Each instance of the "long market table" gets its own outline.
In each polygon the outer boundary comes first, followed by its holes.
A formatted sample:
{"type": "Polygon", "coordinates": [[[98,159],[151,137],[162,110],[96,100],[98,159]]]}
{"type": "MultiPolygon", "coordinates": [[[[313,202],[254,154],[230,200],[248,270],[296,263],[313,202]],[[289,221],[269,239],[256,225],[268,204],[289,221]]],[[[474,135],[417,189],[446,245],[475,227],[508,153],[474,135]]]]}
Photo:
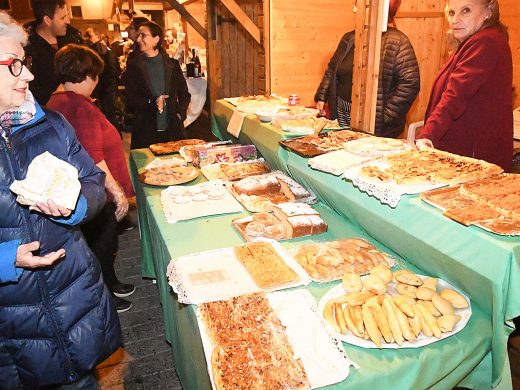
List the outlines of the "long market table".
{"type": "MultiPolygon", "coordinates": [[[[170,259],[195,252],[240,244],[244,242],[231,225],[232,220],[248,213],[217,216],[170,224],[166,222],[160,202],[160,193],[162,189],[141,184],[137,178],[137,172],[154,158],[147,148],[131,152],[131,171],[135,186],[139,205],[141,237],[143,245],[143,267],[156,276],[164,315],[166,339],[171,343],[175,367],[185,389],[201,389],[210,388],[209,378],[193,306],[180,305],[169,287],[166,275],[166,269],[170,259]]],[[[393,350],[369,350],[344,344],[346,351],[350,358],[362,367],[358,370],[352,369],[346,381],[329,388],[340,389],[348,385],[354,389],[387,386],[390,379],[396,388],[430,388],[447,389],[461,383],[476,388],[484,388],[490,385],[490,367],[480,365],[491,347],[491,324],[489,318],[477,305],[473,305],[473,314],[467,326],[459,333],[425,348],[393,350]]],[[[327,240],[353,236],[366,237],[380,249],[392,253],[390,249],[373,240],[358,226],[350,222],[322,202],[315,206],[329,226],[329,232],[311,239],[327,240]]],[[[317,301],[336,283],[313,284],[307,287],[317,301]]],[[[310,240],[304,237],[283,245],[288,245],[310,240]]],[[[193,185],[205,179],[199,177],[193,185]]],[[[405,266],[414,267],[404,262],[405,266]]]]}
{"type": "MultiPolygon", "coordinates": [[[[437,209],[424,203],[416,196],[405,196],[394,210],[362,192],[350,183],[338,177],[313,170],[308,167],[306,159],[279,147],[278,142],[285,138],[284,133],[271,125],[262,123],[253,115],[247,115],[238,140],[243,143],[252,142],[271,165],[288,173],[317,194],[327,205],[371,236],[417,266],[426,273],[443,278],[468,293],[474,302],[482,308],[492,323],[493,331],[491,336],[492,348],[481,364],[492,368],[492,384],[511,388],[511,382],[507,349],[507,338],[512,330],[511,319],[520,315],[520,239],[516,237],[504,237],[485,232],[475,227],[465,227],[444,217],[437,209]]],[[[227,124],[233,113],[234,106],[221,100],[216,103],[212,120],[212,132],[221,139],[235,139],[226,132],[227,124]]]]}

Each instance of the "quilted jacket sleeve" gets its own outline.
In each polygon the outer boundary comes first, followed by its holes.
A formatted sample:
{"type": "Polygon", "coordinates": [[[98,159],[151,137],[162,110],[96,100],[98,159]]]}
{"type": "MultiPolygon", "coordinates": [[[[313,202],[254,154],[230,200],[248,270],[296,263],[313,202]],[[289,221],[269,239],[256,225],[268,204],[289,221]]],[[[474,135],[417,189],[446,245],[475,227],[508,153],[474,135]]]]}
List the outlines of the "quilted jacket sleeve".
{"type": "Polygon", "coordinates": [[[395,60],[392,78],[392,89],[388,96],[384,105],[383,120],[385,126],[391,126],[395,123],[401,121],[406,115],[420,90],[420,74],[417,59],[413,48],[409,40],[404,34],[400,34],[400,40],[395,60]]]}
{"type": "Polygon", "coordinates": [[[331,58],[318,88],[315,95],[314,100],[316,102],[320,101],[327,102],[328,98],[328,91],[331,84],[334,80],[336,70],[341,61],[344,59],[351,45],[350,41],[351,42],[353,38],[353,32],[349,32],[344,34],[340,41],[339,45],[331,58]]]}
{"type": "Polygon", "coordinates": [[[16,252],[22,240],[13,240],[9,241],[0,243],[0,284],[10,282],[17,281],[19,277],[22,273],[23,269],[15,266],[16,260],[16,252]]]}

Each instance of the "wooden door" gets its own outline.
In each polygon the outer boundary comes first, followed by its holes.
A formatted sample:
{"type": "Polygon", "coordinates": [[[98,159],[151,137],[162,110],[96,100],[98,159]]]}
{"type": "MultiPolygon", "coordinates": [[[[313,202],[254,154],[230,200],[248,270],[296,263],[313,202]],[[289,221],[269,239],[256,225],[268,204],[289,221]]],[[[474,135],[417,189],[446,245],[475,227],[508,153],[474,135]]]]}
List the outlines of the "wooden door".
{"type": "MultiPolygon", "coordinates": [[[[214,17],[216,32],[214,39],[208,41],[211,90],[212,100],[227,97],[262,94],[267,92],[266,82],[265,53],[263,45],[257,43],[254,39],[237,20],[220,2],[216,1],[214,5],[214,17]]],[[[264,33],[264,12],[262,0],[236,0],[236,2],[247,15],[260,29],[262,36],[264,33]]]]}

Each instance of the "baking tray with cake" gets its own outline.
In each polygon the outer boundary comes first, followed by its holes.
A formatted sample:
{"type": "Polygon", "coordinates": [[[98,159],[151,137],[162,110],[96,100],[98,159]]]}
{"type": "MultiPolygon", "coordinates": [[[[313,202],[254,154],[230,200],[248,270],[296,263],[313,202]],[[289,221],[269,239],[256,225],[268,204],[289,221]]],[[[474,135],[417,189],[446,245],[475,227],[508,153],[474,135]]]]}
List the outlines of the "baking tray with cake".
{"type": "Polygon", "coordinates": [[[271,211],[274,205],[285,202],[314,203],[317,201],[316,196],[294,180],[278,170],[267,174],[250,176],[235,182],[227,182],[226,185],[234,197],[250,212],[271,211]]]}
{"type": "Polygon", "coordinates": [[[339,150],[343,148],[343,143],[369,136],[371,135],[360,130],[350,129],[348,130],[340,130],[330,131],[323,133],[315,134],[283,140],[279,142],[281,146],[303,157],[313,157],[336,150],[339,150]]]}
{"type": "Polygon", "coordinates": [[[273,239],[277,241],[325,233],[329,228],[318,212],[309,205],[304,203],[282,203],[274,206],[272,213],[262,212],[243,218],[233,220],[232,225],[246,241],[252,241],[260,237],[273,239]]]}

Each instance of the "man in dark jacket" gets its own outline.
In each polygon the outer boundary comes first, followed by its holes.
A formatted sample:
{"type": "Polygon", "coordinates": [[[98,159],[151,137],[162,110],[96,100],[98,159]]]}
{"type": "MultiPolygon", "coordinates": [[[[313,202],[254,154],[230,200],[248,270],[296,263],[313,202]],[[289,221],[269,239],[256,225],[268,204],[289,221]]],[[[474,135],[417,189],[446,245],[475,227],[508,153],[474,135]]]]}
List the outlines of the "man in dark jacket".
{"type": "MultiPolygon", "coordinates": [[[[375,124],[375,135],[385,137],[397,137],[404,131],[406,116],[420,89],[420,76],[418,64],[414,50],[407,36],[392,26],[394,22],[393,18],[401,1],[391,0],[389,8],[389,27],[382,37],[375,124]]],[[[352,30],[343,36],[333,56],[330,61],[314,98],[318,108],[322,109],[325,102],[329,105],[331,119],[335,119],[345,111],[350,126],[350,112],[353,60],[355,34],[352,30]]]]}
{"type": "Polygon", "coordinates": [[[87,44],[92,49],[102,58],[104,65],[103,71],[99,76],[99,81],[91,96],[96,98],[100,104],[102,110],[106,117],[121,134],[122,128],[118,120],[115,111],[115,102],[118,85],[119,76],[121,72],[118,61],[115,57],[112,51],[99,37],[98,33],[92,27],[86,29],[85,38],[87,44]]]}
{"type": "Polygon", "coordinates": [[[33,9],[36,20],[25,26],[29,34],[29,42],[26,48],[26,57],[30,58],[31,64],[31,71],[36,78],[31,83],[31,89],[36,99],[40,104],[45,105],[53,92],[55,91],[58,85],[57,79],[54,73],[54,56],[58,49],[69,43],[83,43],[80,32],[70,25],[70,21],[65,0],[31,0],[31,4],[33,9]]]}

